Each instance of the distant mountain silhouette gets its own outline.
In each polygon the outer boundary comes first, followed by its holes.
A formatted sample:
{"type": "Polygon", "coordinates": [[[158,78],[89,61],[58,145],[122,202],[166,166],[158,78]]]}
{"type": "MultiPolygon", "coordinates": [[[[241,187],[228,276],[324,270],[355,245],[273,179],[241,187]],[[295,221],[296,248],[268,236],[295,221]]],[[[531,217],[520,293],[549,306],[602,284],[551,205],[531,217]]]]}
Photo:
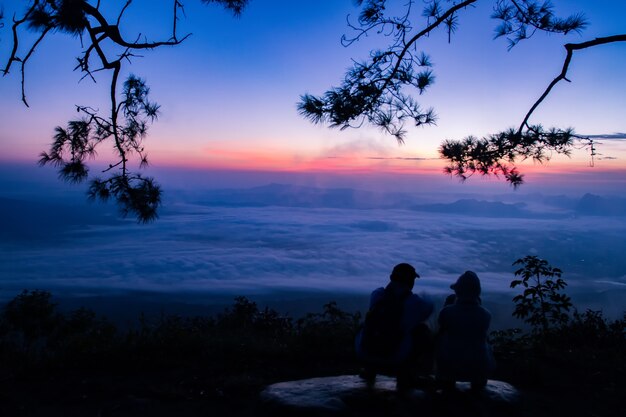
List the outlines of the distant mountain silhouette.
{"type": "Polygon", "coordinates": [[[415,202],[407,195],[399,193],[387,194],[344,188],[327,189],[303,186],[278,184],[270,184],[268,185],[245,189],[232,189],[216,190],[206,194],[199,203],[207,205],[222,206],[249,206],[253,207],[276,206],[315,208],[346,208],[359,209],[382,208],[400,208],[409,206],[415,202]]]}
{"type": "Polygon", "coordinates": [[[617,197],[602,197],[586,193],[581,199],[570,196],[531,196],[527,198],[542,202],[542,208],[532,210],[525,202],[509,203],[498,201],[487,201],[474,198],[465,198],[449,203],[423,203],[418,194],[373,192],[346,188],[322,188],[272,183],[268,185],[244,189],[232,189],[212,190],[203,195],[196,203],[211,206],[244,207],[266,207],[270,206],[312,208],[367,209],[407,209],[422,212],[498,218],[561,218],[565,216],[587,215],[610,216],[626,216],[626,199],[617,197]]]}
{"type": "Polygon", "coordinates": [[[462,199],[452,203],[421,204],[418,196],[405,193],[379,193],[346,188],[328,189],[293,185],[272,184],[248,189],[228,189],[212,191],[204,196],[198,203],[213,206],[253,207],[276,206],[314,208],[379,209],[408,209],[418,211],[434,213],[492,217],[544,217],[544,215],[527,210],[524,203],[511,204],[499,202],[484,201],[473,199],[462,199]]]}
{"type": "Polygon", "coordinates": [[[604,197],[588,193],[587,192],[580,200],[575,208],[576,213],[580,215],[607,216],[626,216],[626,198],[612,197],[604,197]]]}
{"type": "Polygon", "coordinates": [[[58,236],[60,232],[75,229],[89,225],[114,224],[120,221],[114,216],[109,214],[111,207],[92,205],[65,205],[5,198],[0,197],[0,239],[5,239],[21,241],[44,239],[54,236],[58,236]]]}
{"type": "Polygon", "coordinates": [[[552,196],[542,196],[540,199],[545,205],[559,209],[570,211],[574,211],[578,203],[579,199],[573,197],[562,195],[556,195],[552,196]]]}
{"type": "Polygon", "coordinates": [[[499,202],[482,201],[473,199],[463,199],[452,203],[446,204],[433,204],[412,206],[412,210],[445,214],[458,214],[472,216],[505,218],[508,217],[536,217],[538,214],[529,211],[525,209],[525,203],[520,203],[510,204],[499,202]]]}

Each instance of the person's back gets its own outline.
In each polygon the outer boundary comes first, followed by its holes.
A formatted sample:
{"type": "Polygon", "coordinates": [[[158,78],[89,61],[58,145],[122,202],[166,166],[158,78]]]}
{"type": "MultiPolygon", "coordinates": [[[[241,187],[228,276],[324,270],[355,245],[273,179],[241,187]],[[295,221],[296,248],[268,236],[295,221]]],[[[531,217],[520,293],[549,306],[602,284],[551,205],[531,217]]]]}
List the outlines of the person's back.
{"type": "Polygon", "coordinates": [[[429,301],[412,292],[415,278],[420,277],[409,264],[399,264],[394,269],[391,275],[389,284],[384,288],[379,288],[373,291],[370,298],[370,306],[363,329],[357,336],[355,343],[358,359],[363,363],[366,370],[367,377],[373,380],[376,373],[384,373],[397,375],[403,377],[415,372],[421,355],[431,350],[431,332],[424,322],[431,314],[433,310],[433,304],[429,301]]]}
{"type": "Polygon", "coordinates": [[[493,369],[495,364],[487,339],[491,315],[480,303],[480,283],[475,273],[467,270],[452,287],[457,295],[455,303],[444,307],[439,314],[439,335],[437,344],[436,365],[436,374],[438,379],[452,384],[456,381],[470,381],[475,389],[484,386],[490,373],[493,369]]]}

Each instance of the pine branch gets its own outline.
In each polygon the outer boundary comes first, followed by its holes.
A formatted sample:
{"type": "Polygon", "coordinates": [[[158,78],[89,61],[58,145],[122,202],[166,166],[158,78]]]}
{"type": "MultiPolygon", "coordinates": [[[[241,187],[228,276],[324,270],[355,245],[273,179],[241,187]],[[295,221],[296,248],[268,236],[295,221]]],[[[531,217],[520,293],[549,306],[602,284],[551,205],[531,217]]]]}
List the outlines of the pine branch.
{"type": "Polygon", "coordinates": [[[548,86],[544,92],[536,102],[531,107],[524,118],[518,129],[518,133],[521,133],[523,129],[528,127],[528,121],[534,112],[550,93],[555,86],[562,80],[570,81],[567,77],[567,73],[572,59],[574,51],[616,42],[626,42],[626,34],[619,34],[617,35],[593,39],[589,41],[574,44],[570,43],[564,45],[567,53],[560,73],[548,86]]]}

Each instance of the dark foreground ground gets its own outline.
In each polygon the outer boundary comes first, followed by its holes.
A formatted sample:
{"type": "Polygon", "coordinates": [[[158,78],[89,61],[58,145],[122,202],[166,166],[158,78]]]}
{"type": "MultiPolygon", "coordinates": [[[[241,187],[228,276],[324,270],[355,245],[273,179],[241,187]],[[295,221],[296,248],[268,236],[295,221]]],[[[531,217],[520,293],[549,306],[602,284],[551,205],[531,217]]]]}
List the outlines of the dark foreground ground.
{"type": "MultiPolygon", "coordinates": [[[[174,369],[107,369],[74,369],[38,370],[27,375],[3,377],[0,387],[0,415],[5,416],[204,416],[264,416],[268,414],[258,399],[259,392],[267,385],[274,382],[316,376],[357,372],[347,366],[339,365],[316,369],[301,363],[278,364],[268,361],[254,370],[229,372],[225,370],[217,371],[212,367],[191,365],[174,369]]],[[[510,369],[519,367],[500,361],[501,370],[497,377],[517,385],[523,391],[523,400],[511,416],[622,416],[626,411],[623,399],[625,388],[623,370],[619,373],[612,369],[603,369],[591,374],[552,362],[547,359],[532,366],[541,368],[541,381],[524,380],[519,374],[510,374],[510,369]]]]}
{"type": "MultiPolygon", "coordinates": [[[[264,416],[271,414],[259,403],[258,394],[267,385],[276,382],[314,377],[358,373],[359,369],[353,355],[352,340],[361,320],[360,315],[331,302],[316,312],[294,318],[270,309],[263,309],[243,297],[214,315],[139,317],[132,328],[121,328],[87,310],[59,311],[43,294],[37,299],[31,292],[11,315],[4,309],[0,331],[0,416],[67,416],[264,416]]],[[[492,338],[499,366],[494,378],[509,382],[523,391],[523,401],[510,414],[514,416],[626,416],[623,396],[626,391],[626,345],[624,341],[624,320],[613,321],[590,315],[540,343],[533,343],[517,334],[502,332],[492,338]]]]}

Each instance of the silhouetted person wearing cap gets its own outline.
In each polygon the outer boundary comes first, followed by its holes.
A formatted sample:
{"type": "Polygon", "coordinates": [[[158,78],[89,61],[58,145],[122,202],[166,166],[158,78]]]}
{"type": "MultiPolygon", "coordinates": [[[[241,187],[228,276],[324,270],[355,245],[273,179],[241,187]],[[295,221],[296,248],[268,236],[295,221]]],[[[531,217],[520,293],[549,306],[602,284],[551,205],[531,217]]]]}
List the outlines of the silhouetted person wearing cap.
{"type": "Polygon", "coordinates": [[[363,328],[357,336],[355,344],[358,357],[364,367],[361,375],[371,387],[375,381],[376,374],[382,374],[396,376],[398,389],[401,390],[415,385],[419,375],[428,375],[432,369],[433,351],[433,340],[431,331],[425,322],[433,311],[433,303],[412,292],[415,281],[419,276],[411,264],[401,263],[393,268],[388,285],[374,290],[370,298],[370,305],[363,328]]]}
{"type": "Polygon", "coordinates": [[[481,306],[480,297],[481,289],[479,277],[473,271],[465,271],[451,287],[455,292],[455,297],[446,298],[446,304],[439,314],[439,333],[436,351],[436,379],[442,383],[444,389],[454,389],[456,381],[471,382],[472,390],[478,390],[485,387],[489,375],[495,367],[495,362],[487,339],[491,316],[488,310],[481,306]]]}

